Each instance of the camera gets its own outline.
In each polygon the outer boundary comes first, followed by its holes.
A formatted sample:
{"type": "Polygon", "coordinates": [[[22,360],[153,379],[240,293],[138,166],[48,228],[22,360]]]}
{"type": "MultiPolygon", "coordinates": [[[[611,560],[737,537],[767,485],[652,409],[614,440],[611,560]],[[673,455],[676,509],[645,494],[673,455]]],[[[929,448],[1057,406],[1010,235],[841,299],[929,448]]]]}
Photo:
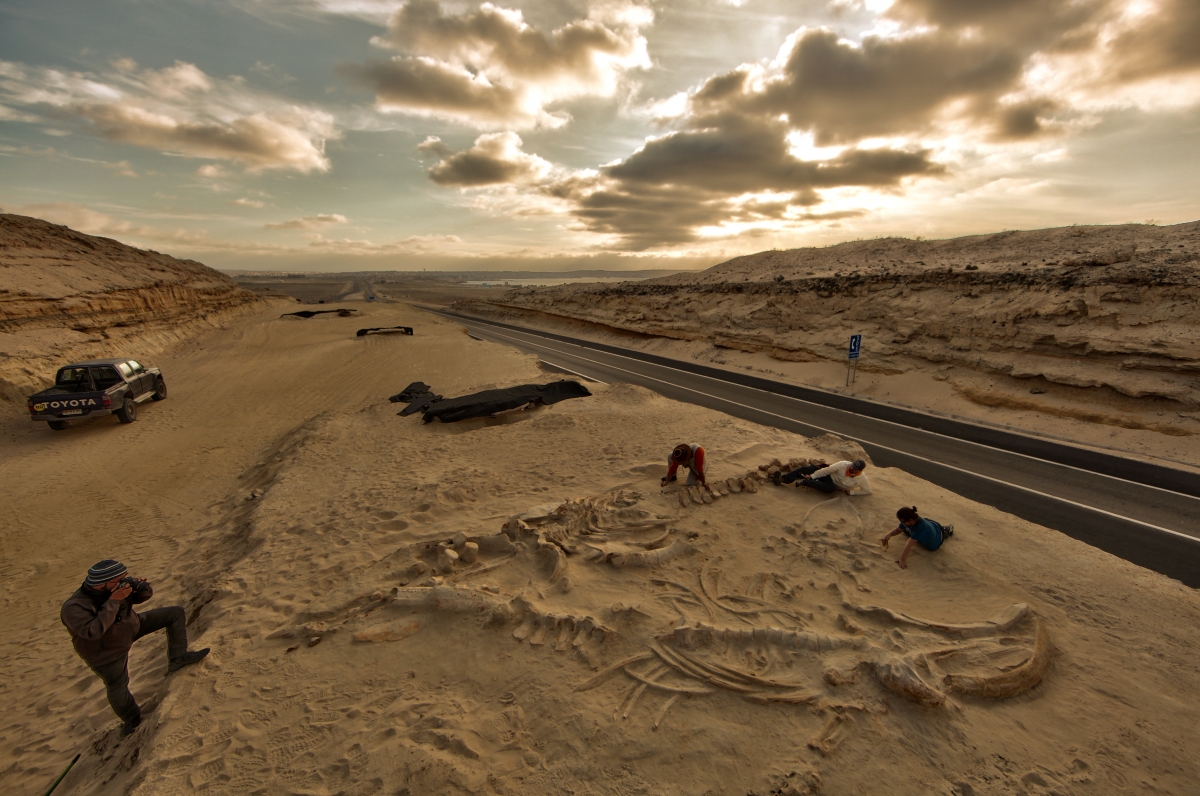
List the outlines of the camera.
{"type": "Polygon", "coordinates": [[[140,590],[144,587],[144,583],[130,576],[121,578],[120,583],[122,586],[127,585],[135,591],[135,592],[140,590]]]}

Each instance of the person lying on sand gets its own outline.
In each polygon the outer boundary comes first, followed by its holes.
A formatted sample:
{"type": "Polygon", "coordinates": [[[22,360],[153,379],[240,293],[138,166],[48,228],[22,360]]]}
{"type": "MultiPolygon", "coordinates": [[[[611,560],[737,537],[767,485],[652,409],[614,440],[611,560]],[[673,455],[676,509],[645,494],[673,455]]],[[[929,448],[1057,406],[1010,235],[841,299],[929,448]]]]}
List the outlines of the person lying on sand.
{"type": "Polygon", "coordinates": [[[942,525],[934,521],[918,516],[917,507],[903,507],[896,512],[901,524],[882,537],[881,544],[884,549],[888,548],[889,539],[893,536],[903,533],[910,537],[897,562],[902,569],[907,567],[907,559],[912,548],[918,543],[927,550],[934,551],[940,547],[944,540],[953,535],[954,528],[952,524],[942,525]]]}
{"type": "Polygon", "coordinates": [[[189,652],[185,623],[185,611],[180,605],[154,609],[139,615],[131,606],[150,600],[154,590],[145,579],[130,577],[126,567],[118,561],[108,559],[99,562],[89,569],[84,583],[62,606],[60,619],[71,634],[75,651],[104,682],[111,707],[124,724],[122,735],[130,735],[142,721],[140,707],[129,690],[128,653],[133,643],[145,635],[166,628],[168,636],[169,673],[199,661],[207,655],[209,648],[189,652]]]}
{"type": "Polygon", "coordinates": [[[790,484],[798,481],[799,485],[830,493],[840,490],[849,495],[862,496],[871,494],[871,488],[868,480],[864,473],[866,463],[862,459],[853,461],[840,461],[828,466],[814,465],[806,465],[786,473],[777,472],[772,475],[773,482],[777,485],[790,484]]]}
{"type": "Polygon", "coordinates": [[[706,482],[706,461],[704,448],[697,444],[679,444],[673,450],[668,458],[668,471],[661,481],[661,486],[665,487],[668,483],[675,481],[677,469],[682,466],[690,470],[685,485],[690,486],[698,484],[711,492],[711,488],[706,482]]]}

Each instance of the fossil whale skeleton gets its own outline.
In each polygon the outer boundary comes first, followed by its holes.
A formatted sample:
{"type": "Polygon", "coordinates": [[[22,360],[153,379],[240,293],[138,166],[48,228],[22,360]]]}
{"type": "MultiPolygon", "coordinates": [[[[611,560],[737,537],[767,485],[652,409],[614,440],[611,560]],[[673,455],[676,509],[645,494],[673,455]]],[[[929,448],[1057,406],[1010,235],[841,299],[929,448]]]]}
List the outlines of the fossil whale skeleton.
{"type": "MultiPolygon", "coordinates": [[[[828,755],[845,733],[845,711],[883,710],[880,700],[889,693],[931,710],[961,699],[1005,699],[1028,691],[1044,679],[1053,654],[1048,628],[1026,603],[1012,605],[983,622],[953,623],[916,617],[887,607],[848,599],[843,583],[847,576],[863,590],[850,566],[833,565],[830,556],[851,556],[855,546],[851,521],[863,525],[849,498],[839,497],[818,504],[845,516],[817,529],[815,508],[803,517],[798,540],[778,540],[809,575],[834,578],[832,582],[799,584],[787,574],[759,572],[741,590],[725,591],[719,555],[692,569],[685,559],[696,551],[677,526],[678,519],[643,509],[643,494],[619,491],[537,508],[509,518],[497,534],[471,536],[460,532],[451,540],[410,546],[415,559],[391,594],[352,611],[333,612],[345,623],[381,607],[477,617],[482,627],[505,628],[517,642],[564,652],[579,651],[590,661],[607,649],[644,648],[607,666],[577,686],[580,691],[596,688],[621,674],[630,684],[613,717],[627,719],[650,693],[662,698],[652,713],[655,729],[678,701],[724,693],[752,702],[805,704],[833,718],[810,745],[828,755]],[[619,604],[585,612],[552,610],[521,594],[502,600],[494,588],[472,586],[474,577],[521,561],[539,570],[544,583],[569,592],[573,562],[633,570],[655,601],[676,612],[674,621],[657,610],[619,604]],[[836,608],[825,613],[807,611],[799,594],[826,610],[831,597],[836,608]],[[657,629],[644,625],[647,620],[661,622],[657,629]]],[[[765,476],[753,472],[736,482],[743,492],[765,476]]],[[[732,478],[724,483],[730,494],[737,494],[732,478]]],[[[287,628],[271,636],[290,637],[287,628]]]]}

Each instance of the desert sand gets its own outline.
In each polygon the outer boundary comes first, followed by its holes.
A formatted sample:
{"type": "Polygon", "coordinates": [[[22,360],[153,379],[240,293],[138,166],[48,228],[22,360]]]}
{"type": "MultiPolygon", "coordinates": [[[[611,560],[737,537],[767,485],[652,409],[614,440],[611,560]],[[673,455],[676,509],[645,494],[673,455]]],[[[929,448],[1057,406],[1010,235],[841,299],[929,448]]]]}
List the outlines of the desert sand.
{"type": "Polygon", "coordinates": [[[108,417],[57,434],[9,409],[3,416],[3,576],[0,777],[17,793],[42,793],[77,752],[83,754],[57,794],[839,794],[1194,793],[1200,744],[1200,596],[1180,584],[892,469],[869,467],[873,495],[854,498],[770,485],[761,467],[777,461],[861,456],[855,444],[831,437],[808,439],[675,402],[635,386],[588,384],[593,396],[492,418],[426,426],[385,399],[419,379],[446,395],[557,378],[516,350],[470,338],[454,323],[405,304],[359,303],[362,318],[281,319],[279,307],[259,305],[144,359],[163,368],[172,393],[129,426],[108,417]],[[90,563],[115,555],[157,587],[151,606],[185,605],[193,647],[213,648],[206,661],[167,677],[163,638],[144,639],[131,652],[132,689],[146,712],[143,727],[123,740],[99,682],[73,653],[57,612],[90,563]],[[877,542],[903,504],[957,529],[937,553],[914,551],[906,571],[877,542]],[[668,450],[682,440],[706,445],[716,499],[659,487],[668,450]],[[416,336],[353,336],[357,327],[413,325],[416,336]]]}
{"type": "Polygon", "coordinates": [[[1200,221],[1164,227],[1136,224],[1105,227],[1078,226],[930,241],[890,238],[849,242],[830,247],[763,252],[734,259],[701,272],[619,285],[575,285],[544,289],[514,289],[501,298],[455,304],[462,312],[609,342],[825,389],[846,390],[846,344],[851,333],[864,335],[855,395],[1000,425],[1193,468],[1200,467],[1200,381],[1200,313],[1200,221]]]}

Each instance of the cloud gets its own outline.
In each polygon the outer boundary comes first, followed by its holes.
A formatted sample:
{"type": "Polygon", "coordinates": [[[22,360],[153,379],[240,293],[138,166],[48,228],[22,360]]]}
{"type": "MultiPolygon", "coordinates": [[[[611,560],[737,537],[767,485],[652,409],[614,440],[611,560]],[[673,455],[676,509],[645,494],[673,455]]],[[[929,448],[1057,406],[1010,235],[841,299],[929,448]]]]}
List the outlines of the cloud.
{"type": "Polygon", "coordinates": [[[522,152],[522,140],[513,131],[481,135],[470,149],[449,155],[429,169],[429,176],[435,183],[446,186],[471,187],[500,184],[535,184],[548,174],[552,165],[540,157],[522,152]]]}
{"type": "Polygon", "coordinates": [[[133,178],[138,178],[139,176],[133,168],[129,161],[125,160],[114,163],[108,165],[117,176],[121,176],[133,178]]]}
{"type": "Polygon", "coordinates": [[[219,164],[207,164],[198,168],[196,172],[198,176],[208,179],[217,179],[225,176],[229,173],[219,164]]]}
{"type": "Polygon", "coordinates": [[[757,226],[778,228],[834,218],[806,210],[822,202],[821,190],[851,186],[896,190],[908,178],[941,176],[946,168],[932,161],[929,149],[847,148],[826,159],[803,160],[792,153],[788,139],[789,127],[782,121],[732,114],[695,120],[698,129],[675,132],[651,140],[629,157],[589,175],[573,175],[546,186],[546,192],[569,203],[570,211],[588,231],[616,236],[621,246],[637,250],[698,240],[705,228],[744,229],[757,226]]]}
{"type": "Polygon", "coordinates": [[[263,225],[266,230],[311,230],[346,223],[348,219],[342,214],[318,214],[283,222],[263,225]]]}
{"type": "Polygon", "coordinates": [[[729,235],[742,235],[826,222],[863,213],[870,196],[898,195],[916,180],[948,176],[950,164],[981,163],[1010,149],[1035,158],[1034,142],[1063,136],[1098,123],[1105,111],[1121,107],[1170,110],[1200,103],[1200,4],[1190,0],[1163,0],[1137,5],[1108,0],[894,0],[877,20],[875,28],[854,41],[825,28],[800,28],[787,38],[775,58],[713,74],[685,95],[646,105],[660,123],[671,119],[678,130],[649,140],[633,154],[591,172],[558,177],[542,187],[544,194],[563,202],[584,230],[611,236],[623,247],[641,250],[729,235]],[[1165,75],[1196,78],[1150,85],[1165,75]]]}
{"type": "Polygon", "coordinates": [[[1160,0],[1157,6],[1143,16],[1137,18],[1112,41],[1112,53],[1118,67],[1117,76],[1123,80],[1135,80],[1200,70],[1200,4],[1193,0],[1160,0]]]}
{"type": "Polygon", "coordinates": [[[435,155],[441,157],[445,157],[454,153],[454,150],[447,145],[437,136],[430,136],[426,137],[417,147],[418,151],[435,155]]]}
{"type": "Polygon", "coordinates": [[[232,200],[228,200],[228,204],[245,207],[260,209],[264,207],[265,203],[259,200],[255,200],[244,197],[232,200]]]}
{"type": "Polygon", "coordinates": [[[693,113],[705,114],[729,110],[765,116],[786,116],[793,128],[811,131],[818,145],[846,144],[869,137],[928,131],[937,114],[953,101],[967,100],[969,112],[981,117],[991,113],[997,99],[1015,88],[1022,75],[1022,55],[987,38],[966,38],[938,30],[902,37],[867,36],[861,43],[847,42],[828,29],[800,30],[785,47],[774,70],[754,65],[711,78],[692,97],[693,113]]]}
{"type": "Polygon", "coordinates": [[[330,164],[324,153],[325,141],[339,136],[332,115],[250,90],[237,80],[216,81],[192,64],[178,62],[166,69],[137,71],[136,63],[122,58],[111,73],[100,75],[37,68],[11,62],[0,62],[0,102],[23,108],[32,119],[50,118],[60,122],[76,120],[86,130],[113,141],[164,152],[239,163],[252,172],[275,169],[306,173],[329,170],[330,164]]]}
{"type": "Polygon", "coordinates": [[[626,3],[597,4],[593,18],[576,20],[547,33],[528,25],[520,12],[485,3],[477,10],[445,14],[437,0],[410,0],[389,19],[387,33],[376,38],[373,43],[402,53],[387,59],[370,59],[363,65],[344,66],[341,71],[347,78],[374,89],[379,110],[448,119],[481,128],[506,127],[512,129],[562,126],[569,118],[565,113],[548,109],[554,104],[583,97],[614,97],[626,71],[651,67],[642,28],[654,18],[647,8],[626,3]]]}

